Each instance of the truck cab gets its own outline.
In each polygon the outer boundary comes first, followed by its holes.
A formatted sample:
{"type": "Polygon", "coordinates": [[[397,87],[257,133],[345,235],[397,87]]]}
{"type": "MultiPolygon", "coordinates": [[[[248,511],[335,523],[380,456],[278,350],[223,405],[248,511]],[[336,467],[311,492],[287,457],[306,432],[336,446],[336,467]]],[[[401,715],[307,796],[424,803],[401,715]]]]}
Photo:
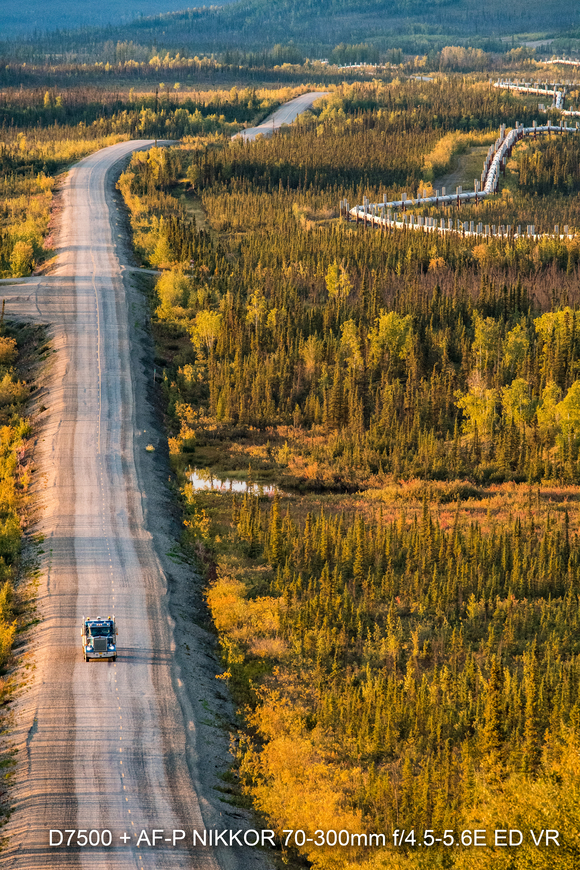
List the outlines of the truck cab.
{"type": "Polygon", "coordinates": [[[95,659],[110,659],[116,662],[117,648],[117,633],[115,619],[110,617],[83,618],[82,643],[85,662],[95,659]]]}

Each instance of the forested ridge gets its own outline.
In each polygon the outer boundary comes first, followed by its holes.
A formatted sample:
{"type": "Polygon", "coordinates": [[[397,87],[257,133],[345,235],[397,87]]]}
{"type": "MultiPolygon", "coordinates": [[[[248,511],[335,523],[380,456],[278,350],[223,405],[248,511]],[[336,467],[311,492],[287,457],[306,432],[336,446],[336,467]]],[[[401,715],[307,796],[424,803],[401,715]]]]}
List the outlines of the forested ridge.
{"type": "MultiPolygon", "coordinates": [[[[230,3],[192,6],[158,15],[142,15],[120,23],[118,9],[108,13],[110,21],[116,19],[115,24],[106,26],[106,7],[100,8],[91,23],[84,9],[64,15],[61,10],[45,17],[43,26],[37,26],[34,38],[49,50],[80,51],[101,45],[108,40],[131,40],[138,44],[208,53],[227,50],[264,50],[280,43],[285,46],[297,46],[311,57],[321,57],[341,43],[366,44],[384,51],[394,48],[413,51],[443,47],[453,36],[453,43],[491,45],[501,51],[500,37],[523,34],[553,34],[578,26],[578,14],[573,4],[564,5],[556,0],[516,2],[507,6],[496,0],[489,0],[485,7],[473,0],[395,0],[320,0],[238,0],[230,3]],[[59,26],[68,29],[41,35],[38,31],[53,31],[59,26]],[[75,29],[75,19],[84,29],[75,29]]],[[[11,35],[10,10],[6,9],[0,19],[6,22],[6,34],[11,35]]]]}
{"type": "MultiPolygon", "coordinates": [[[[522,102],[478,84],[458,81],[448,99],[439,83],[344,86],[293,130],[254,144],[198,136],[176,148],[135,155],[119,183],[131,214],[135,244],[145,262],[166,269],[156,285],[154,326],[167,406],[170,452],[182,485],[184,539],[207,568],[207,599],[223,649],[224,673],[246,713],[238,745],[239,784],[278,831],[343,829],[358,833],[415,831],[400,848],[319,848],[306,844],[298,851],[316,867],[574,867],[580,862],[578,813],[580,540],[577,502],[580,471],[580,317],[578,313],[578,241],[470,241],[461,237],[374,231],[337,220],[337,201],[421,188],[452,156],[456,132],[484,140],[501,123],[524,119],[522,102]],[[511,828],[558,829],[562,849],[538,848],[528,836],[517,850],[458,848],[419,849],[423,831],[511,828]],[[191,465],[222,475],[280,487],[274,497],[196,491],[188,477],[191,465]]],[[[575,145],[559,139],[516,150],[506,183],[509,195],[471,209],[477,215],[520,209],[538,226],[559,210],[565,191],[541,190],[542,181],[563,164],[574,178],[575,145]]]]}

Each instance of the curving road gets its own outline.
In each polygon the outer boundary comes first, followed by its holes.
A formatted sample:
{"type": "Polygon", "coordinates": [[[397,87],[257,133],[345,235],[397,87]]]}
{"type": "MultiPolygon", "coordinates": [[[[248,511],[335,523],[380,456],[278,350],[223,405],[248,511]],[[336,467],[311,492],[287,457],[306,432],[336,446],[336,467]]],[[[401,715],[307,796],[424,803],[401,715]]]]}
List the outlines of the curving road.
{"type": "Polygon", "coordinates": [[[255,140],[258,135],[268,136],[272,134],[275,129],[279,129],[284,124],[290,124],[301,114],[311,108],[312,104],[318,99],[328,96],[329,92],[310,92],[299,96],[284,104],[278,109],[266,118],[259,126],[247,129],[235,134],[232,138],[242,138],[246,140],[255,140]]]}
{"type": "Polygon", "coordinates": [[[187,757],[186,737],[195,727],[186,717],[173,662],[173,625],[168,611],[166,581],[145,522],[146,506],[143,480],[148,437],[137,425],[143,399],[136,387],[131,331],[135,315],[127,301],[118,257],[112,185],[119,160],[150,142],[120,143],[88,157],[71,170],[66,181],[56,247],[59,254],[51,276],[14,287],[6,311],[54,324],[52,333],[54,350],[44,401],[48,407],[35,451],[39,517],[35,531],[44,535],[39,596],[41,620],[36,630],[30,684],[20,700],[11,739],[17,755],[12,817],[3,832],[9,839],[0,856],[0,867],[12,870],[71,868],[110,870],[218,867],[210,849],[175,848],[165,843],[153,848],[137,848],[137,831],[204,829],[200,806],[187,757]],[[118,662],[84,663],[79,645],[82,615],[114,614],[120,631],[118,662]],[[110,848],[90,847],[53,848],[49,844],[49,829],[109,829],[114,837],[110,848]]]}

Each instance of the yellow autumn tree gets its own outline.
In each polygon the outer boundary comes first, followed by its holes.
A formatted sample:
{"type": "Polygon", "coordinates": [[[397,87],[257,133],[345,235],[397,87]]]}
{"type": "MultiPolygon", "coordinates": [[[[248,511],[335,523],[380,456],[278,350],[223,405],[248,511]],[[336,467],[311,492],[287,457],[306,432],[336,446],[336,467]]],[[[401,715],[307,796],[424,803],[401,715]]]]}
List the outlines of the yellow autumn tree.
{"type": "Polygon", "coordinates": [[[197,351],[209,354],[217,341],[221,324],[222,316],[219,312],[215,312],[205,309],[197,313],[189,332],[193,343],[197,351]]]}

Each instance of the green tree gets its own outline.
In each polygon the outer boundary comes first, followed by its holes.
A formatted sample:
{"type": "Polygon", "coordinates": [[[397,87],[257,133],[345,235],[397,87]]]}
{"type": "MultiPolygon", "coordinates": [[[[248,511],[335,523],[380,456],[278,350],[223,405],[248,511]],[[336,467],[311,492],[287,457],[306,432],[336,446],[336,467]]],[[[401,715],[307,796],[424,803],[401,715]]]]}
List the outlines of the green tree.
{"type": "Polygon", "coordinates": [[[358,330],[355,321],[351,319],[342,324],[341,329],[341,348],[348,362],[349,368],[354,370],[359,369],[363,366],[363,361],[358,330]]]}
{"type": "Polygon", "coordinates": [[[485,702],[484,725],[482,737],[482,751],[487,769],[492,777],[501,777],[503,770],[503,760],[502,753],[504,737],[503,728],[504,715],[503,706],[503,678],[501,666],[494,654],[491,660],[489,675],[485,690],[485,702]]]}
{"type": "Polygon", "coordinates": [[[411,315],[402,316],[393,311],[388,312],[381,311],[375,322],[375,327],[369,332],[370,350],[373,361],[380,362],[386,352],[390,359],[406,359],[413,345],[413,319],[411,315]]]}
{"type": "Polygon", "coordinates": [[[496,399],[496,391],[485,386],[485,382],[477,373],[470,378],[470,387],[468,393],[464,394],[458,393],[456,405],[464,414],[463,432],[473,435],[477,430],[480,434],[491,435],[495,419],[496,399]]]}
{"type": "Polygon", "coordinates": [[[563,400],[555,406],[554,411],[556,422],[565,439],[573,434],[577,435],[580,434],[580,380],[576,380],[571,386],[563,400]]]}
{"type": "Polygon", "coordinates": [[[553,438],[557,431],[557,420],[556,411],[562,392],[555,382],[549,381],[543,391],[540,403],[536,413],[541,434],[544,438],[549,439],[553,438]]]}
{"type": "Polygon", "coordinates": [[[508,419],[513,419],[514,423],[520,427],[529,425],[534,415],[535,405],[530,395],[531,391],[528,381],[522,378],[518,378],[509,385],[502,389],[502,402],[505,414],[508,419]]]}
{"type": "Polygon", "coordinates": [[[501,344],[501,335],[500,324],[494,319],[490,317],[484,318],[477,313],[475,315],[475,336],[472,348],[474,355],[477,360],[477,367],[480,373],[484,373],[490,368],[494,368],[499,361],[499,351],[501,344]]]}
{"type": "Polygon", "coordinates": [[[352,286],[348,274],[342,265],[339,266],[336,260],[328,267],[325,279],[328,293],[330,298],[339,300],[347,297],[352,290],[352,286]]]}
{"type": "Polygon", "coordinates": [[[505,339],[504,348],[504,360],[507,367],[510,371],[515,372],[520,371],[527,355],[530,344],[525,328],[520,323],[516,327],[508,332],[505,339]]]}
{"type": "Polygon", "coordinates": [[[247,305],[246,318],[246,322],[254,324],[256,340],[258,339],[259,327],[265,315],[267,308],[267,304],[265,299],[261,290],[256,290],[249,298],[247,305]]]}

